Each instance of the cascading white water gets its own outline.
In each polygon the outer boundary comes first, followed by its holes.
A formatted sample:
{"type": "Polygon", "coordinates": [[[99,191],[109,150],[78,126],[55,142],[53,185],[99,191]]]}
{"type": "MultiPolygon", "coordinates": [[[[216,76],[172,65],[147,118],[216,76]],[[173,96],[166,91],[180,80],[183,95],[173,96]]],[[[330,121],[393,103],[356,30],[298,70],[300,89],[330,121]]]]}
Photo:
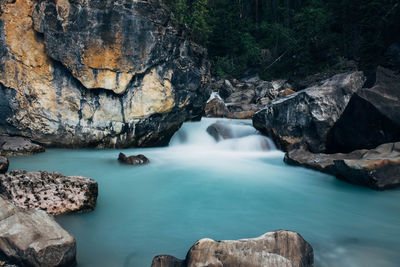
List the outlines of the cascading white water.
{"type": "Polygon", "coordinates": [[[181,129],[175,134],[170,143],[170,147],[198,147],[195,149],[207,150],[228,151],[234,151],[238,152],[243,151],[253,151],[257,152],[266,151],[271,151],[276,150],[274,143],[268,138],[262,135],[251,125],[251,121],[243,120],[213,119],[207,118],[203,118],[201,122],[185,123],[181,129]],[[225,139],[222,137],[217,141],[207,130],[212,124],[219,124],[229,133],[229,137],[225,139]]]}

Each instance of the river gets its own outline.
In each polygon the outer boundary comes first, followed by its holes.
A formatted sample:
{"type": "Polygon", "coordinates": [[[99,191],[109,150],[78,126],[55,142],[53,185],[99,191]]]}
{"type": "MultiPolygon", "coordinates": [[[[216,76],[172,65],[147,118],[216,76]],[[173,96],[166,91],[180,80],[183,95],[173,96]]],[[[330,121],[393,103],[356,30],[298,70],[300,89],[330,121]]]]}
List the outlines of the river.
{"type": "Polygon", "coordinates": [[[66,175],[80,175],[95,179],[99,184],[99,195],[96,209],[89,213],[57,217],[60,224],[76,237],[78,248],[78,267],[111,267],[150,266],[152,258],[159,254],[170,254],[183,259],[191,246],[196,240],[206,237],[218,240],[256,237],[266,232],[282,229],[297,231],[313,246],[315,255],[315,266],[363,266],[396,267],[400,261],[400,189],[381,192],[345,183],[330,176],[306,169],[284,165],[283,160],[284,153],[275,149],[271,141],[259,135],[251,126],[251,121],[222,120],[231,130],[235,138],[217,142],[206,132],[207,127],[218,119],[204,119],[200,122],[188,122],[176,133],[168,147],[160,148],[114,150],[87,150],[49,149],[44,153],[28,157],[10,158],[11,169],[58,171],[66,175]],[[143,153],[151,162],[148,166],[133,167],[120,164],[117,160],[120,150],[129,155],[143,153]],[[265,151],[266,144],[271,148],[265,151]]]}

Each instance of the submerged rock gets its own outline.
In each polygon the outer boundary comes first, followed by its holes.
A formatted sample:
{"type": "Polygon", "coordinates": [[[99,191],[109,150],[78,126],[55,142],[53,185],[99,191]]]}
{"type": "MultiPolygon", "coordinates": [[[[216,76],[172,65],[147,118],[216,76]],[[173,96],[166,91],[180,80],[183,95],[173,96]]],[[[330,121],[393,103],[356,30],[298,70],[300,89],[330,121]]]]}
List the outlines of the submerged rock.
{"type": "Polygon", "coordinates": [[[143,155],[141,154],[134,156],[129,156],[127,157],[124,153],[120,153],[118,159],[121,162],[125,164],[132,165],[144,165],[150,163],[149,159],[143,155]]]}
{"type": "Polygon", "coordinates": [[[0,156],[0,174],[3,174],[7,172],[9,166],[9,162],[7,158],[2,156],[0,156]]]}
{"type": "Polygon", "coordinates": [[[253,117],[253,124],[255,128],[272,138],[279,148],[288,151],[296,145],[302,145],[314,152],[320,152],[325,151],[328,137],[328,133],[345,109],[352,95],[363,86],[365,79],[361,71],[337,75],[325,81],[321,85],[317,85],[283,98],[272,101],[262,110],[256,113],[253,117]]]}
{"type": "Polygon", "coordinates": [[[25,156],[43,152],[45,151],[44,147],[40,145],[34,143],[30,140],[26,138],[16,136],[0,135],[0,155],[7,156],[25,156]]]}
{"type": "Polygon", "coordinates": [[[400,141],[400,75],[390,70],[378,67],[376,75],[376,84],[371,88],[363,88],[353,95],[343,114],[331,130],[329,134],[328,152],[349,152],[358,149],[370,149],[384,143],[395,142],[400,141]]]}
{"type": "Polygon", "coordinates": [[[355,184],[369,187],[376,190],[384,190],[400,186],[400,142],[395,143],[387,143],[370,150],[357,150],[347,154],[340,153],[334,154],[316,154],[300,149],[293,150],[285,154],[285,162],[289,164],[302,166],[335,175],[339,178],[355,184]]]}
{"type": "Polygon", "coordinates": [[[152,267],[168,267],[175,266],[179,267],[184,266],[190,267],[201,266],[219,266],[234,267],[238,266],[255,267],[260,267],[264,266],[273,267],[309,267],[314,266],[314,259],[313,250],[310,244],[308,243],[297,233],[289,231],[280,230],[273,232],[267,233],[257,238],[232,241],[215,241],[211,239],[202,239],[196,242],[189,251],[184,262],[182,262],[173,257],[159,256],[155,257],[153,261],[152,267]]]}
{"type": "Polygon", "coordinates": [[[206,129],[206,130],[208,134],[210,134],[215,140],[216,141],[220,141],[226,139],[234,138],[232,130],[228,125],[222,122],[217,122],[212,124],[206,129]]]}
{"type": "Polygon", "coordinates": [[[122,147],[167,145],[171,137],[184,121],[190,120],[201,115],[209,95],[206,85],[208,81],[209,65],[206,59],[206,50],[187,40],[184,33],[174,25],[171,14],[160,1],[104,1],[90,0],[86,1],[48,0],[41,1],[27,0],[1,1],[0,32],[0,132],[28,137],[35,142],[49,146],[74,147],[122,147]]]}
{"type": "Polygon", "coordinates": [[[77,176],[65,176],[59,173],[37,172],[28,172],[20,170],[14,170],[6,174],[0,175],[0,192],[16,203],[20,207],[24,209],[29,209],[36,208],[44,210],[53,215],[59,215],[74,212],[82,212],[94,210],[96,203],[98,192],[98,184],[93,179],[77,176]]]}
{"type": "Polygon", "coordinates": [[[31,210],[25,211],[13,205],[10,201],[6,200],[0,196],[0,249],[11,261],[16,263],[21,266],[30,266],[41,267],[46,266],[50,267],[57,266],[62,267],[75,266],[76,260],[76,243],[74,238],[66,231],[49,215],[45,211],[39,210],[31,210]]]}

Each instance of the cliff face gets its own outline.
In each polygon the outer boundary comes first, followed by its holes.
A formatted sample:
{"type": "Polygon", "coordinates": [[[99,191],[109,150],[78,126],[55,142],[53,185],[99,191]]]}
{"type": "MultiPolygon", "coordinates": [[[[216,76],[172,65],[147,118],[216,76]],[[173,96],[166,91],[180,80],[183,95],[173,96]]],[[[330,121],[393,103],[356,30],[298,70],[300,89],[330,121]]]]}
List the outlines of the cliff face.
{"type": "Polygon", "coordinates": [[[173,26],[170,12],[158,1],[106,0],[56,0],[17,0],[1,2],[0,31],[0,131],[8,134],[25,136],[45,145],[75,147],[81,146],[114,147],[164,145],[185,120],[193,119],[201,114],[209,94],[204,86],[208,78],[208,67],[205,50],[185,39],[182,33],[173,26]]]}

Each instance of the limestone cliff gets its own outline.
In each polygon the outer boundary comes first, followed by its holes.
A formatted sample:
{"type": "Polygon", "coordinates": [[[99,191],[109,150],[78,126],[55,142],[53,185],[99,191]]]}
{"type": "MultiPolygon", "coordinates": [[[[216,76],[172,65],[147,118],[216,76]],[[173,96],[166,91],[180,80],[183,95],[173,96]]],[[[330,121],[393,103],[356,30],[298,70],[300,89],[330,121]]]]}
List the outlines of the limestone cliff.
{"type": "Polygon", "coordinates": [[[15,135],[21,135],[48,146],[76,147],[81,146],[106,147],[150,146],[167,144],[170,138],[183,122],[197,117],[201,114],[209,94],[205,88],[208,77],[208,67],[205,50],[187,40],[182,32],[172,24],[171,14],[159,1],[151,0],[101,0],[56,0],[16,0],[12,1],[1,1],[0,22],[0,132],[15,135]]]}

